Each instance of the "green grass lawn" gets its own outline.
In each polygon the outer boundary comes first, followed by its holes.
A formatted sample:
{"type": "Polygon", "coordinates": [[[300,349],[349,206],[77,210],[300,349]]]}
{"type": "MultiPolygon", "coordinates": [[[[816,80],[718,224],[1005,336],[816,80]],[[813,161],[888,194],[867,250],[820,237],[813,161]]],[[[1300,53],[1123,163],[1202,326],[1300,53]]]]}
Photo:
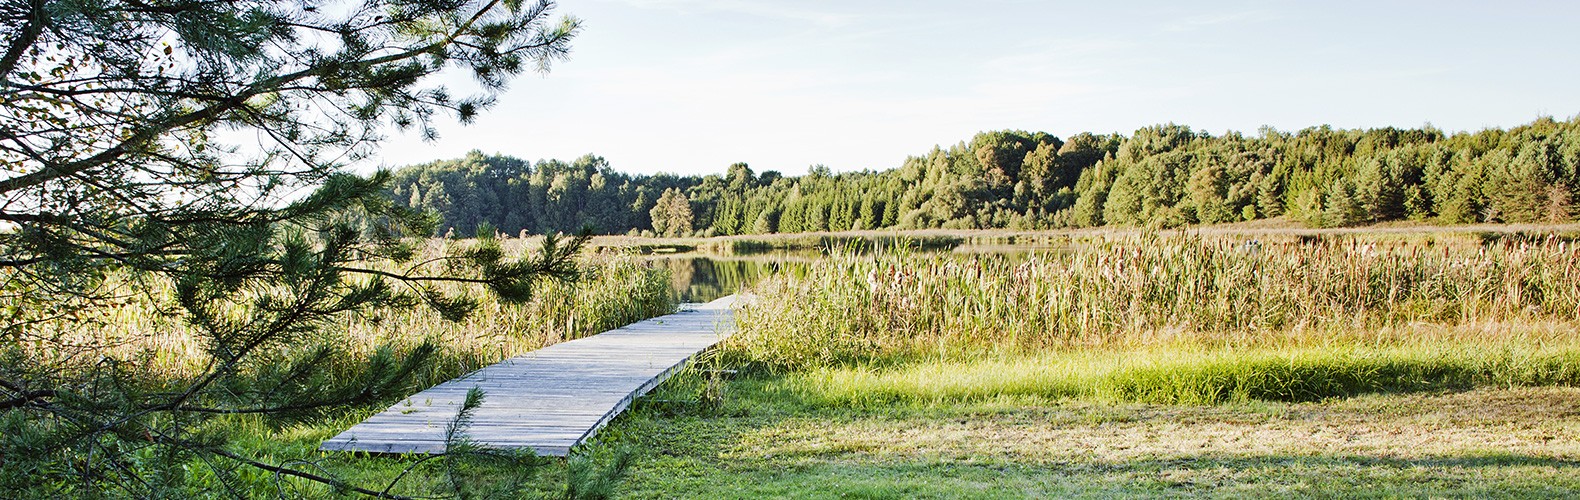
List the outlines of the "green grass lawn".
{"type": "Polygon", "coordinates": [[[641,401],[587,448],[593,457],[621,447],[634,453],[635,461],[619,493],[632,498],[708,497],[963,498],[1166,496],[1558,497],[1580,495],[1580,388],[1481,388],[1467,391],[1378,394],[1295,404],[1249,400],[1211,405],[1148,404],[1018,396],[892,402],[882,405],[848,405],[808,396],[806,376],[758,375],[728,382],[718,404],[699,397],[705,385],[696,375],[683,376],[641,401]]]}

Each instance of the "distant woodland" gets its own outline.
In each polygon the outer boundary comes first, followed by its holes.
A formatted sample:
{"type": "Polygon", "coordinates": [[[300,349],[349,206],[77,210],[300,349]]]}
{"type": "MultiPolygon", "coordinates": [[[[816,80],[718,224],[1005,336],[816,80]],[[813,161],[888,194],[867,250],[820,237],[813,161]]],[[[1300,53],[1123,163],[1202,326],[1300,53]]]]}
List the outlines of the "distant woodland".
{"type": "Polygon", "coordinates": [[[1580,213],[1573,198],[1580,187],[1580,118],[1563,121],[1545,118],[1511,129],[1448,134],[1434,128],[1350,130],[1314,127],[1291,133],[1263,127],[1254,137],[1235,132],[1217,136],[1174,123],[1143,128],[1130,135],[1081,133],[1064,139],[1041,132],[989,131],[947,148],[937,147],[890,170],[837,173],[816,165],[805,175],[787,176],[775,171],[754,172],[746,163],[731,164],[722,176],[626,175],[596,156],[535,162],[474,152],[462,158],[397,169],[390,192],[397,202],[436,212],[442,219],[439,232],[470,236],[482,226],[510,234],[567,231],[589,225],[600,233],[652,233],[660,235],[723,235],[898,228],[985,228],[1040,229],[1111,225],[1167,227],[1283,217],[1321,228],[1410,219],[1447,224],[1479,222],[1569,222],[1580,213]]]}

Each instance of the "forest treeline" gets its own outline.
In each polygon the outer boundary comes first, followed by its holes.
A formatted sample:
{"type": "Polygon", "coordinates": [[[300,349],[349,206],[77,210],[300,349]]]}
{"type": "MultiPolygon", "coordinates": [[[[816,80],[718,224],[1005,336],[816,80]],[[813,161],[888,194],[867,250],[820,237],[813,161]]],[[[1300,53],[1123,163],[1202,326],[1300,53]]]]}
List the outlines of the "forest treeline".
{"type": "Polygon", "coordinates": [[[565,231],[590,225],[599,233],[654,232],[667,235],[722,235],[897,228],[990,228],[1035,229],[1110,225],[1167,227],[1284,217],[1313,226],[1336,227],[1408,219],[1441,223],[1574,221],[1578,212],[1573,197],[1580,184],[1580,117],[1565,121],[1543,118],[1511,129],[1448,134],[1434,128],[1349,130],[1321,126],[1290,133],[1264,127],[1254,137],[1235,132],[1216,136],[1175,123],[1142,128],[1131,135],[1082,133],[1063,139],[1042,132],[988,131],[948,148],[937,147],[890,170],[834,173],[819,165],[798,177],[736,163],[720,176],[633,175],[614,170],[603,158],[589,155],[568,162],[556,160],[529,161],[474,152],[462,158],[397,169],[391,189],[394,200],[441,215],[441,230],[468,236],[484,223],[508,234],[565,231]]]}

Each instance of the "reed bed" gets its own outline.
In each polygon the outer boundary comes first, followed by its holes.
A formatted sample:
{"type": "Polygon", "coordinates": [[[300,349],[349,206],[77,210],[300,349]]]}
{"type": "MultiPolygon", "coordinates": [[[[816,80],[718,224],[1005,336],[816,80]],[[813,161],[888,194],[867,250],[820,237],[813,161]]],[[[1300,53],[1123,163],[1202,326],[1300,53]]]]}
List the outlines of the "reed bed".
{"type": "MultiPolygon", "coordinates": [[[[464,320],[452,323],[426,307],[383,310],[371,315],[346,315],[340,324],[327,327],[340,363],[357,363],[380,348],[403,352],[429,340],[439,348],[434,363],[418,373],[413,386],[431,385],[525,351],[584,336],[673,311],[677,301],[669,285],[669,271],[627,255],[599,254],[583,258],[581,279],[573,283],[542,280],[528,303],[503,303],[488,294],[458,285],[440,285],[448,293],[466,293],[478,299],[478,307],[464,320]]],[[[203,369],[210,362],[202,336],[169,310],[169,284],[117,275],[107,286],[122,290],[120,304],[97,311],[98,316],[76,321],[45,324],[35,334],[52,340],[20,346],[35,363],[64,363],[66,357],[103,356],[129,362],[126,366],[156,379],[180,379],[203,369]]],[[[433,241],[425,251],[436,256],[445,245],[464,243],[433,241]]]]}
{"type": "Polygon", "coordinates": [[[1570,343],[1580,319],[1580,248],[1565,238],[1529,238],[1492,241],[1486,244],[1367,241],[1363,239],[1291,238],[1267,242],[1182,235],[1147,235],[1073,240],[1062,249],[1038,252],[1021,259],[986,256],[965,258],[897,252],[863,255],[846,252],[813,265],[803,274],[779,276],[758,285],[759,299],[739,312],[740,333],[730,341],[731,354],[772,366],[801,368],[924,357],[950,358],[984,353],[1019,354],[1056,351],[1153,349],[1159,347],[1229,349],[1396,345],[1414,342],[1482,343],[1510,341],[1509,332],[1536,323],[1556,324],[1557,342],[1570,343]]]}
{"type": "Polygon", "coordinates": [[[598,333],[644,319],[673,312],[678,300],[670,285],[669,270],[649,264],[633,256],[601,254],[584,260],[582,280],[572,283],[542,281],[530,302],[519,304],[502,303],[490,296],[477,295],[481,306],[461,322],[449,322],[426,310],[389,310],[374,318],[359,319],[347,325],[346,343],[366,352],[385,344],[403,348],[430,338],[440,340],[446,352],[430,370],[429,382],[436,383],[519,354],[549,345],[598,333]]]}
{"type": "Polygon", "coordinates": [[[959,246],[967,240],[963,237],[946,235],[832,234],[807,233],[801,234],[740,236],[718,237],[699,240],[692,248],[705,253],[728,256],[756,254],[785,251],[822,251],[832,249],[837,251],[862,253],[888,250],[902,246],[925,251],[949,250],[959,246]]]}
{"type": "MultiPolygon", "coordinates": [[[[472,291],[480,303],[464,321],[451,322],[427,307],[388,309],[365,315],[346,314],[333,323],[317,325],[324,335],[301,341],[268,345],[211,390],[235,393],[239,404],[219,396],[203,399],[245,409],[235,414],[176,412],[158,415],[158,425],[130,424],[126,429],[151,429],[150,437],[174,427],[181,435],[255,460],[367,487],[424,498],[452,487],[461,467],[467,480],[489,485],[533,473],[516,460],[458,458],[432,462],[429,457],[368,457],[364,454],[327,454],[317,450],[320,443],[398,398],[516,354],[548,344],[583,336],[674,310],[675,300],[667,269],[651,266],[632,256],[599,255],[582,258],[580,278],[573,283],[541,281],[529,301],[505,304],[473,287],[441,284],[450,295],[472,291]],[[376,360],[398,359],[430,348],[434,351],[415,372],[367,399],[297,412],[251,413],[245,408],[277,406],[272,391],[294,391],[333,398],[366,377],[376,360]],[[312,374],[278,383],[281,359],[312,361],[312,374]]],[[[155,278],[118,273],[104,283],[105,293],[116,297],[114,305],[90,310],[90,314],[32,325],[19,340],[0,348],[0,361],[13,369],[49,374],[89,391],[111,386],[135,397],[173,387],[183,390],[205,373],[212,361],[204,335],[187,324],[170,304],[171,286],[155,278]],[[108,366],[114,375],[101,375],[108,366]]],[[[171,496],[304,497],[340,497],[345,491],[252,467],[239,467],[225,458],[143,444],[142,435],[126,430],[119,440],[97,437],[60,443],[96,445],[119,455],[108,459],[133,468],[122,480],[157,480],[150,490],[171,496]]],[[[46,413],[9,412],[6,428],[23,430],[13,436],[0,431],[0,439],[19,440],[83,429],[46,413]]],[[[87,477],[54,470],[30,470],[27,461],[9,469],[38,475],[44,491],[91,493],[97,485],[73,483],[87,477]]],[[[135,410],[129,403],[104,397],[106,413],[116,419],[135,410]]],[[[430,256],[444,255],[447,246],[476,244],[468,241],[433,241],[425,251],[430,256]]],[[[548,467],[549,481],[577,473],[576,465],[548,467]]],[[[544,496],[554,488],[601,479],[594,477],[536,486],[544,496]]],[[[90,451],[65,461],[39,461],[47,466],[71,465],[98,452],[90,451]]],[[[48,449],[25,442],[13,449],[48,449]]]]}

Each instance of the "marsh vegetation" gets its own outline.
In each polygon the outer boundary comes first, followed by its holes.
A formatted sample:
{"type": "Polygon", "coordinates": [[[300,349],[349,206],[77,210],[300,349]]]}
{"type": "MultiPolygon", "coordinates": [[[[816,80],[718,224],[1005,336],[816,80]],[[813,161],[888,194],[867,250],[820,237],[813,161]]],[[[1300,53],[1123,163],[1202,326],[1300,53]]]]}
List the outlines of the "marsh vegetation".
{"type": "Polygon", "coordinates": [[[701,369],[671,382],[621,420],[593,446],[641,449],[624,491],[638,497],[669,497],[703,490],[721,496],[973,497],[1243,495],[1348,495],[1541,497],[1575,493],[1580,418],[1580,252],[1572,237],[1558,232],[1393,234],[1379,231],[1328,235],[1262,234],[1254,238],[1180,233],[1063,234],[1064,242],[1021,253],[837,252],[794,273],[777,274],[749,288],[758,298],[738,312],[739,333],[701,369]],[[740,370],[733,381],[715,380],[720,367],[740,370]]]}
{"type": "MultiPolygon", "coordinates": [[[[604,239],[583,259],[578,283],[541,282],[529,302],[508,303],[480,294],[473,314],[456,323],[422,307],[343,317],[329,359],[349,373],[372,357],[427,358],[408,383],[369,403],[286,418],[241,414],[212,420],[207,428],[255,461],[288,464],[399,496],[427,496],[452,491],[456,478],[482,489],[506,486],[516,494],[651,497],[853,496],[875,498],[1350,495],[1542,497],[1575,493],[1580,419],[1580,249],[1568,232],[1357,231],[1155,232],[1144,231],[934,235],[943,250],[904,246],[905,237],[808,236],[768,241],[671,240],[660,243],[702,250],[675,254],[604,239]],[[741,289],[757,297],[737,312],[739,334],[637,404],[567,461],[457,462],[459,477],[442,460],[320,452],[316,445],[402,396],[512,355],[668,311],[683,297],[699,300],[741,289]]],[[[148,289],[73,331],[77,338],[156,380],[180,378],[204,366],[201,337],[159,310],[168,290],[144,281],[148,289]]],[[[169,491],[334,497],[343,493],[322,484],[210,460],[192,461],[169,491]]],[[[440,256],[473,242],[432,240],[419,253],[440,256]]],[[[510,253],[532,247],[536,240],[504,240],[510,253]]]]}

